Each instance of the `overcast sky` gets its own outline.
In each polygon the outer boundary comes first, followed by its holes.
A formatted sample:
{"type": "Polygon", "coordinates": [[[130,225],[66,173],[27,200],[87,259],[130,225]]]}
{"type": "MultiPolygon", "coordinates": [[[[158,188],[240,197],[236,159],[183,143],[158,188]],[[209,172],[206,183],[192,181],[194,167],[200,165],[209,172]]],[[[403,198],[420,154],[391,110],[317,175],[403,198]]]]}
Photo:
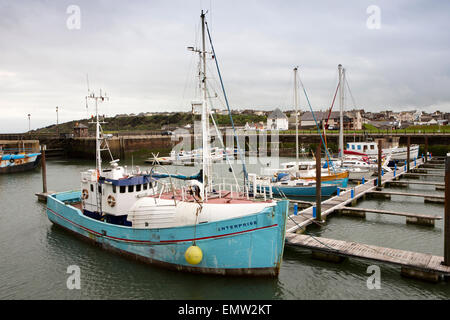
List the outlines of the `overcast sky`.
{"type": "MultiPolygon", "coordinates": [[[[93,113],[93,104],[86,113],[85,98],[87,91],[86,74],[89,74],[90,89],[106,91],[111,101],[101,105],[100,113],[108,114],[171,111],[190,111],[190,100],[195,99],[195,69],[198,58],[185,47],[199,44],[199,17],[201,9],[209,10],[207,17],[231,106],[236,109],[255,108],[268,110],[277,107],[292,109],[293,67],[300,66],[299,74],[315,110],[329,108],[338,79],[337,65],[341,63],[347,69],[347,78],[354,99],[346,98],[346,108],[363,107],[367,111],[420,109],[426,111],[440,110],[450,112],[450,1],[389,1],[337,1],[333,0],[299,1],[230,0],[138,1],[50,1],[0,0],[0,132],[23,132],[28,130],[27,114],[31,114],[31,129],[56,123],[56,106],[60,106],[59,122],[83,118],[93,113]],[[74,4],[80,9],[79,25],[75,24],[76,13],[67,9],[74,4]],[[373,11],[367,9],[373,4],[380,9],[378,21],[373,11]],[[373,30],[374,21],[379,23],[379,28],[373,30]]],[[[309,108],[303,94],[300,98],[301,109],[309,108]]],[[[211,60],[208,69],[215,70],[211,60]]],[[[216,99],[215,106],[220,107],[220,100],[216,99]]]]}

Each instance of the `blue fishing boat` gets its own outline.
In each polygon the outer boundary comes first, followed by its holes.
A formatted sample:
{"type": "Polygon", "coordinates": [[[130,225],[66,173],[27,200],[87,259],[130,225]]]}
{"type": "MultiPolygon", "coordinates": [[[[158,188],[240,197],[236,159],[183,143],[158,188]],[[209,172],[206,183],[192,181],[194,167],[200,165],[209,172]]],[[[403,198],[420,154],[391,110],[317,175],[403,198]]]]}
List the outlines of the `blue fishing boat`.
{"type": "MultiPolygon", "coordinates": [[[[233,218],[174,227],[160,228],[127,226],[110,223],[89,217],[85,214],[80,206],[82,195],[80,191],[58,193],[48,197],[47,208],[48,218],[55,224],[105,248],[147,263],[161,266],[175,270],[209,274],[236,275],[277,276],[283,255],[286,218],[288,207],[288,201],[279,201],[275,204],[266,207],[256,213],[233,218]],[[189,263],[185,256],[187,251],[193,244],[201,250],[203,258],[198,264],[189,263]]],[[[229,210],[243,205],[242,200],[223,197],[222,202],[232,201],[226,205],[229,210]]]]}
{"type": "Polygon", "coordinates": [[[41,158],[41,153],[13,153],[11,154],[0,154],[0,173],[10,173],[21,172],[34,169],[39,165],[41,158]]]}
{"type": "MultiPolygon", "coordinates": [[[[206,81],[206,64],[202,65],[201,81],[203,87],[202,120],[202,168],[197,175],[186,176],[156,173],[154,169],[143,171],[139,169],[129,171],[115,160],[110,161],[110,168],[102,169],[101,150],[109,150],[107,140],[101,128],[98,115],[97,104],[106,100],[104,96],[91,93],[87,98],[95,99],[96,113],[96,168],[81,173],[81,190],[51,194],[47,200],[47,214],[50,221],[82,238],[99,245],[103,248],[131,257],[137,260],[175,270],[206,274],[262,276],[278,276],[284,249],[286,222],[288,214],[288,200],[262,199],[248,193],[248,184],[241,188],[238,184],[214,183],[210,154],[211,138],[207,129],[208,113],[206,81]],[[183,180],[184,185],[175,187],[174,179],[183,180]]],[[[203,42],[200,57],[205,63],[207,51],[205,47],[205,14],[201,13],[203,42]]],[[[244,182],[248,180],[244,163],[244,182]]],[[[211,43],[214,59],[218,59],[211,43]]]]}

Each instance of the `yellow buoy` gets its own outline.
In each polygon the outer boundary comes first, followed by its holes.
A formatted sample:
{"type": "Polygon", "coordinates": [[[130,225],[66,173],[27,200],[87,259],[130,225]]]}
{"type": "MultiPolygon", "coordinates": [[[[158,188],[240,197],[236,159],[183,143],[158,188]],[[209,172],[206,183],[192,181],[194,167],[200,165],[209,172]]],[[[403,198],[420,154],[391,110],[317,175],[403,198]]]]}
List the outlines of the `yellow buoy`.
{"type": "Polygon", "coordinates": [[[198,246],[194,245],[192,245],[186,250],[185,254],[185,258],[188,263],[194,265],[196,265],[202,261],[202,257],[203,257],[202,251],[198,246]]]}

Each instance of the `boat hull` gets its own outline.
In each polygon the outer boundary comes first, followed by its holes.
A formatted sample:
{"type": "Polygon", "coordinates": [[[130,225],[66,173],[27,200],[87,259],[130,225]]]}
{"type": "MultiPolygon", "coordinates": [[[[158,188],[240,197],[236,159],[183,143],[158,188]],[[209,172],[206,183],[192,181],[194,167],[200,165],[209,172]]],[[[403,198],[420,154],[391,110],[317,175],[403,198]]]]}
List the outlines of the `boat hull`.
{"type": "MultiPolygon", "coordinates": [[[[408,152],[407,151],[407,147],[403,147],[401,148],[396,148],[391,151],[391,160],[396,161],[402,161],[407,160],[407,156],[408,152]]],[[[410,153],[410,160],[417,159],[419,155],[419,146],[417,145],[412,145],[411,147],[410,145],[410,150],[409,155],[410,153]]]]}
{"type": "Polygon", "coordinates": [[[33,155],[29,157],[25,157],[18,159],[7,159],[4,155],[0,161],[0,174],[5,173],[11,173],[22,172],[35,169],[40,164],[41,158],[41,154],[36,154],[38,155],[33,155]]]}
{"type": "Polygon", "coordinates": [[[139,229],[111,224],[87,217],[78,208],[66,203],[80,201],[81,193],[77,191],[55,194],[48,197],[47,208],[47,214],[50,221],[59,226],[72,232],[86,240],[93,242],[105,249],[117,252],[143,262],[175,270],[206,274],[230,275],[265,276],[277,276],[280,268],[284,247],[285,228],[288,211],[288,201],[279,201],[275,207],[269,207],[258,213],[242,217],[189,226],[153,229],[139,229]],[[197,265],[192,265],[185,261],[184,253],[193,243],[195,239],[195,244],[203,251],[203,260],[197,265]]]}
{"type": "Polygon", "coordinates": [[[349,171],[349,179],[352,180],[362,180],[363,177],[365,180],[369,180],[374,174],[374,171],[372,170],[366,170],[362,171],[349,171]]]}
{"type": "MultiPolygon", "coordinates": [[[[340,187],[346,188],[348,184],[349,176],[349,172],[344,172],[346,173],[339,173],[335,175],[329,176],[322,176],[321,180],[321,184],[323,185],[330,184],[335,184],[339,186],[340,187]]],[[[303,178],[301,179],[310,180],[314,180],[315,182],[316,178],[315,177],[312,177],[308,178],[303,178]]]]}
{"type": "MultiPolygon", "coordinates": [[[[346,171],[344,172],[340,172],[329,174],[324,175],[323,173],[321,176],[321,182],[343,181],[345,181],[346,178],[348,181],[349,173],[350,172],[346,171]]],[[[306,176],[302,176],[301,179],[310,180],[316,180],[316,177],[314,176],[310,177],[306,176]]]]}

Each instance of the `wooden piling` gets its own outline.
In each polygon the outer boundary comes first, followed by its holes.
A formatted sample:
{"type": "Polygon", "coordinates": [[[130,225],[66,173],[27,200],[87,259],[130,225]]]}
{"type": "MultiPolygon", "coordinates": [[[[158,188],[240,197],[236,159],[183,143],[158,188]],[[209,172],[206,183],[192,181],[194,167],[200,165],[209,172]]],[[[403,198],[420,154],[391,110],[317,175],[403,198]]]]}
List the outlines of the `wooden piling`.
{"type": "Polygon", "coordinates": [[[45,202],[47,202],[47,196],[50,194],[55,193],[52,191],[48,192],[47,188],[46,169],[46,145],[42,145],[41,148],[41,162],[42,178],[43,192],[38,193],[34,194],[38,197],[38,201],[45,202]]]}
{"type": "Polygon", "coordinates": [[[42,175],[43,189],[43,193],[46,194],[47,192],[47,188],[46,169],[46,157],[45,153],[46,149],[46,145],[42,145],[41,148],[41,159],[42,175]]]}
{"type": "Polygon", "coordinates": [[[322,221],[321,214],[321,145],[322,145],[321,141],[320,141],[317,147],[316,154],[316,220],[318,221],[322,221]]]}
{"type": "Polygon", "coordinates": [[[444,260],[443,264],[450,267],[450,205],[449,201],[450,195],[450,153],[447,153],[447,156],[445,160],[445,192],[444,207],[445,205],[444,214],[444,260]]]}
{"type": "Polygon", "coordinates": [[[410,136],[408,136],[407,139],[407,172],[410,172],[410,136]]]}

